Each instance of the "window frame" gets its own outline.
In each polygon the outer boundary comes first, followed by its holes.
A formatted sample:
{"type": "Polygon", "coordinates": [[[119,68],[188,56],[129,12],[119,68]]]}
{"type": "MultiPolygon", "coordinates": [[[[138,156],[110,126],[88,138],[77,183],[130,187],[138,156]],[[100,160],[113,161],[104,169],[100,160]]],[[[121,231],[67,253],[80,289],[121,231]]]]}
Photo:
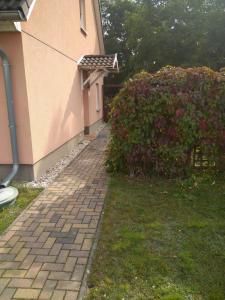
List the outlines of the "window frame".
{"type": "Polygon", "coordinates": [[[86,1],[84,0],[79,0],[80,14],[80,29],[83,34],[87,35],[87,30],[86,15],[86,1]]]}

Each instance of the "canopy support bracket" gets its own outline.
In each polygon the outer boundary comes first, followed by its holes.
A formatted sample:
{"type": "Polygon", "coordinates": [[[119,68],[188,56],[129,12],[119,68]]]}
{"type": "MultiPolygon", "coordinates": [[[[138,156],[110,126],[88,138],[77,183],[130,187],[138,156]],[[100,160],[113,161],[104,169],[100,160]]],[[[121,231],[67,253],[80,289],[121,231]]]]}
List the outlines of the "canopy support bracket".
{"type": "Polygon", "coordinates": [[[92,70],[89,74],[88,78],[85,80],[84,81],[84,76],[83,72],[85,71],[81,70],[81,81],[82,91],[89,82],[89,84],[90,88],[99,78],[103,76],[107,76],[109,72],[107,71],[109,70],[104,69],[100,71],[98,70],[92,70]],[[93,76],[94,74],[95,76],[91,81],[91,79],[93,76]]]}

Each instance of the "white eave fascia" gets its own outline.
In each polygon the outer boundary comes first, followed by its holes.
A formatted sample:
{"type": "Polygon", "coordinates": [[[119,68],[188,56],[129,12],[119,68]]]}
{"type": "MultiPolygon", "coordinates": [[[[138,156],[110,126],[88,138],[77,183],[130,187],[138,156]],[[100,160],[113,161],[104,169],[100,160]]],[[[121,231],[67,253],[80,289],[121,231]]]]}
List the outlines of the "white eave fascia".
{"type": "Polygon", "coordinates": [[[116,65],[118,70],[118,55],[116,52],[113,64],[113,68],[115,68],[116,65]]]}
{"type": "Polygon", "coordinates": [[[14,22],[14,24],[16,31],[21,32],[22,28],[21,27],[21,22],[14,22]]]}
{"type": "Polygon", "coordinates": [[[95,14],[96,24],[98,33],[98,37],[101,53],[101,54],[105,54],[105,50],[103,36],[102,24],[102,20],[100,10],[100,5],[99,0],[91,0],[93,1],[93,5],[95,14]]]}
{"type": "Polygon", "coordinates": [[[33,1],[29,9],[28,15],[27,16],[26,21],[29,20],[30,17],[36,3],[36,0],[33,0],[33,1]]]}
{"type": "Polygon", "coordinates": [[[78,66],[83,59],[85,55],[83,55],[78,59],[77,64],[78,66]]]}

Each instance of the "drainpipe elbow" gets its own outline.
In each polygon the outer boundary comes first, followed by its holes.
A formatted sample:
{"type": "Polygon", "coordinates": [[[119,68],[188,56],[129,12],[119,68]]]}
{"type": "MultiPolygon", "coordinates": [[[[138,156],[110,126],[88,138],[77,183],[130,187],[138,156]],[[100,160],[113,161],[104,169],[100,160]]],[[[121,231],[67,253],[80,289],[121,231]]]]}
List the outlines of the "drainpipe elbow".
{"type": "Polygon", "coordinates": [[[14,164],[11,172],[0,184],[0,188],[4,188],[8,187],[12,180],[16,175],[18,172],[19,168],[19,164],[14,164]]]}

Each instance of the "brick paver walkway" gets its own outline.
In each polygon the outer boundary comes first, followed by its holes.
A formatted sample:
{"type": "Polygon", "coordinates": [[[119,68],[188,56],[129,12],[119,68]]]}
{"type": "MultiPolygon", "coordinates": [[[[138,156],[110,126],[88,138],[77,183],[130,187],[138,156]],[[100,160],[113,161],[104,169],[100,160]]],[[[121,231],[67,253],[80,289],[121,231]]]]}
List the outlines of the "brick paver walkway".
{"type": "Polygon", "coordinates": [[[52,299],[61,300],[78,299],[81,285],[85,272],[102,211],[106,190],[106,176],[104,166],[104,151],[107,140],[107,129],[104,129],[100,134],[60,175],[53,184],[42,193],[32,204],[12,225],[0,239],[0,299],[52,299]]]}

